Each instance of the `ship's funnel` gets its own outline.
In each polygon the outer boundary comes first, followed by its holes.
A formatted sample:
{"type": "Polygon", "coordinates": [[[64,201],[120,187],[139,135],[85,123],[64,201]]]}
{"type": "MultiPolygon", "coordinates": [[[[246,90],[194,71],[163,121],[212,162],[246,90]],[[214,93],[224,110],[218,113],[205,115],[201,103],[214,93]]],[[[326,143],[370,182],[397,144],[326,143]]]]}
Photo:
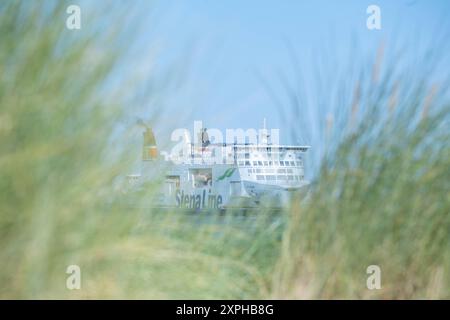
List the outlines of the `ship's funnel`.
{"type": "Polygon", "coordinates": [[[144,161],[149,160],[153,160],[157,158],[158,156],[158,151],[157,149],[155,137],[153,132],[151,128],[147,127],[143,134],[143,153],[142,158],[144,161]]]}

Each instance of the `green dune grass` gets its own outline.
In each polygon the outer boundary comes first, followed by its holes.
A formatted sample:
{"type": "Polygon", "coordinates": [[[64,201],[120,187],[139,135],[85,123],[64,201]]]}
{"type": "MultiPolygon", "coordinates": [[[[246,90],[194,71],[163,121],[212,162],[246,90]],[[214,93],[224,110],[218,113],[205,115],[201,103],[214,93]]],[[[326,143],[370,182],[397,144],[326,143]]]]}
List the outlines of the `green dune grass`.
{"type": "MultiPolygon", "coordinates": [[[[104,23],[118,18],[107,11],[89,12],[99,20],[88,20],[94,27],[83,26],[83,32],[68,31],[64,25],[66,2],[28,2],[6,1],[0,4],[0,298],[42,299],[143,298],[163,299],[186,298],[199,299],[264,298],[449,298],[449,246],[450,214],[448,100],[443,90],[436,90],[431,99],[428,83],[414,82],[411,91],[399,91],[395,104],[390,103],[396,87],[391,80],[376,88],[362,87],[370,93],[361,95],[361,109],[349,132],[332,142],[336,147],[324,158],[306,201],[295,200],[287,211],[275,216],[263,210],[250,212],[246,218],[236,215],[189,215],[154,210],[125,208],[110,201],[115,196],[112,186],[117,176],[128,172],[131,165],[127,148],[112,148],[111,137],[128,107],[127,95],[135,78],[132,73],[124,75],[119,87],[109,80],[121,70],[124,45],[133,41],[130,20],[105,29],[104,23]],[[379,265],[382,271],[382,290],[369,291],[366,287],[366,267],[372,264],[379,265]],[[81,267],[81,290],[66,289],[66,267],[73,264],[81,267]]],[[[151,91],[149,96],[162,94],[151,91]]]]}
{"type": "Polygon", "coordinates": [[[359,96],[353,103],[348,116],[338,129],[343,134],[322,161],[318,175],[310,191],[309,200],[305,203],[294,202],[289,215],[289,223],[283,239],[283,255],[278,264],[277,290],[279,295],[294,298],[406,298],[448,298],[450,293],[450,231],[450,156],[449,103],[446,83],[441,83],[441,88],[431,82],[432,74],[419,74],[417,78],[403,79],[391,78],[398,68],[388,67],[382,78],[376,83],[371,78],[358,81],[359,96]],[[366,268],[370,265],[377,265],[381,268],[382,290],[366,290],[366,268]]]}

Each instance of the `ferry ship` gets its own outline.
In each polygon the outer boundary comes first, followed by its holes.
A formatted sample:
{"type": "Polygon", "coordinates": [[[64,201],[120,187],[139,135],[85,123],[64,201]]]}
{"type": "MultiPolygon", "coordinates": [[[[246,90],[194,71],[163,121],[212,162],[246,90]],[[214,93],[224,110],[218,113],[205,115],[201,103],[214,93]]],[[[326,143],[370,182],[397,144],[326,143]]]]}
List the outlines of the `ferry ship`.
{"type": "Polygon", "coordinates": [[[258,207],[281,208],[287,205],[293,194],[306,190],[309,183],[305,178],[304,167],[304,157],[310,146],[272,144],[264,123],[264,128],[259,130],[259,134],[256,143],[210,143],[207,129],[202,129],[196,143],[191,143],[187,138],[182,152],[163,156],[159,154],[152,129],[146,126],[143,135],[142,173],[127,176],[128,185],[127,193],[141,194],[148,188],[153,188],[152,197],[148,199],[147,205],[155,207],[176,208],[198,211],[209,210],[245,209],[258,207]],[[159,181],[155,190],[155,180],[159,181]]]}

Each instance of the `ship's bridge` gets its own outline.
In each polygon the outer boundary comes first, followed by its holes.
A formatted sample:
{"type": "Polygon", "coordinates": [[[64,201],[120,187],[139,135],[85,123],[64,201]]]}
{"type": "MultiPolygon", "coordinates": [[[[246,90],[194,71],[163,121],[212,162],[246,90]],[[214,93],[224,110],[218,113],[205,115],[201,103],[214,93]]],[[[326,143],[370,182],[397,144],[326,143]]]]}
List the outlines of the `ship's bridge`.
{"type": "Polygon", "coordinates": [[[296,187],[301,186],[304,182],[304,153],[310,148],[307,146],[282,146],[268,145],[263,147],[258,146],[251,152],[247,152],[247,148],[237,151],[237,164],[240,170],[242,180],[255,182],[259,184],[271,185],[275,185],[283,187],[296,187]]]}
{"type": "Polygon", "coordinates": [[[179,155],[171,156],[169,160],[181,162],[184,164],[234,164],[241,167],[248,166],[263,165],[268,166],[269,162],[258,163],[262,161],[272,161],[271,165],[275,165],[278,161],[278,165],[284,166],[279,161],[294,161],[293,165],[298,165],[295,160],[302,160],[302,154],[306,152],[310,147],[306,146],[267,145],[241,144],[210,144],[207,146],[199,146],[189,142],[187,149],[183,150],[179,155]]]}
{"type": "Polygon", "coordinates": [[[187,155],[177,159],[187,165],[201,165],[205,166],[224,165],[231,165],[238,168],[242,180],[256,182],[260,184],[275,185],[289,187],[294,187],[303,184],[304,178],[304,154],[309,148],[309,146],[298,146],[278,145],[264,144],[266,145],[244,144],[210,144],[207,146],[200,146],[193,144],[188,144],[187,155]]]}

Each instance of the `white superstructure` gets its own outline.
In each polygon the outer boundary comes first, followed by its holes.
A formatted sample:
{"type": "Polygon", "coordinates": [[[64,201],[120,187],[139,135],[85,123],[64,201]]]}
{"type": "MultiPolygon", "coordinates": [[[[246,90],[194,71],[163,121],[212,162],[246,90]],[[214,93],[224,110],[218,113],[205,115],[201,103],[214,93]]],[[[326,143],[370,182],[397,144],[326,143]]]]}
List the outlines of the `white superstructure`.
{"type": "MultiPolygon", "coordinates": [[[[156,146],[151,128],[144,133],[143,170],[163,170],[162,186],[158,189],[158,196],[153,199],[153,206],[174,207],[197,210],[212,209],[245,208],[258,206],[281,207],[286,204],[292,193],[305,187],[309,183],[305,180],[304,165],[304,155],[310,146],[274,145],[270,143],[268,133],[260,135],[258,143],[254,144],[212,144],[204,140],[197,144],[187,143],[182,154],[167,156],[162,160],[156,153],[156,146]]],[[[136,175],[130,175],[129,178],[136,189],[142,189],[146,184],[146,179],[153,179],[146,172],[142,172],[138,180],[136,175]]]]}

